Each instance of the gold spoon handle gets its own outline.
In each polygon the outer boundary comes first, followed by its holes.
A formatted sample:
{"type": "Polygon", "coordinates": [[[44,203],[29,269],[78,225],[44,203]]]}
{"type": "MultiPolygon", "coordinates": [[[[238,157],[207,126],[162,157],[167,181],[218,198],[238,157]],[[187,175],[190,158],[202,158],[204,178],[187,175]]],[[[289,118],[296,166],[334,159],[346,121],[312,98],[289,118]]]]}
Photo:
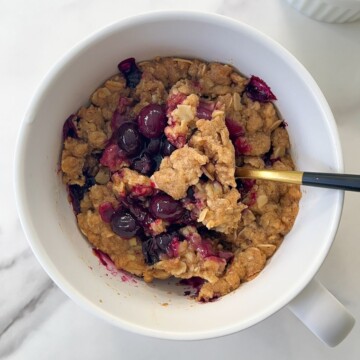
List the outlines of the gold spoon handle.
{"type": "Polygon", "coordinates": [[[235,178],[245,178],[266,180],[289,183],[292,184],[304,185],[329,188],[354,191],[360,191],[360,175],[329,173],[306,172],[294,171],[262,170],[251,169],[236,168],[235,173],[235,178]]]}

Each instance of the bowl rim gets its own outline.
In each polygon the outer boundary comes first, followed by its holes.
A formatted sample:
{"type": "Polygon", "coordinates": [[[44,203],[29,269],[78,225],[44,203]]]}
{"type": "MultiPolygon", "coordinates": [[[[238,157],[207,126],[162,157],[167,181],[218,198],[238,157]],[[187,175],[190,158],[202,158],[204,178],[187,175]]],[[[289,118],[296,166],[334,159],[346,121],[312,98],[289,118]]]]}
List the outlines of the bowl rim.
{"type": "Polygon", "coordinates": [[[94,32],[68,50],[50,69],[43,78],[30,101],[21,123],[16,143],[15,156],[14,177],[15,201],[21,224],[28,242],[38,261],[49,276],[64,293],[76,303],[97,316],[123,329],[139,334],[163,339],[178,340],[193,340],[208,339],[231,334],[249,327],[265,319],[282,308],[301,292],[315,275],[326,257],[334,240],[340,220],[344,198],[344,192],[338,189],[335,213],[331,226],[330,236],[324,247],[324,251],[316,256],[302,278],[298,280],[296,288],[281,295],[278,300],[246,322],[236,323],[226,327],[211,329],[207,331],[167,332],[137,325],[114,316],[109,312],[94,303],[79,292],[62,274],[61,270],[54,266],[50,258],[39,241],[31,220],[30,204],[26,203],[24,160],[26,149],[24,140],[29,130],[29,124],[33,121],[41,100],[62,66],[75,57],[94,42],[100,41],[113,33],[129,27],[136,26],[149,22],[158,21],[168,21],[170,17],[177,20],[182,17],[192,21],[200,21],[223,27],[231,28],[235,31],[241,30],[257,37],[257,40],[270,45],[278,55],[290,62],[305,79],[309,90],[321,105],[321,109],[328,121],[327,125],[331,129],[332,140],[336,146],[336,155],[337,171],[343,172],[343,163],[341,147],[337,127],[332,112],[323,94],[313,78],[301,63],[281,45],[267,35],[249,25],[225,16],[206,12],[194,11],[162,10],[148,12],[121,19],[94,32]]]}

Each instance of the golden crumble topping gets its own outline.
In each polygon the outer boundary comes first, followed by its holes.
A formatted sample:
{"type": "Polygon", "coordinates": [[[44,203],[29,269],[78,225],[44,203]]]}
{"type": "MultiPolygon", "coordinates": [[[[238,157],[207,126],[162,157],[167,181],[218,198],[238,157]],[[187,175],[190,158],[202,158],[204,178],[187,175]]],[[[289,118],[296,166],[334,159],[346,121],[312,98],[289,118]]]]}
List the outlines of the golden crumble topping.
{"type": "Polygon", "coordinates": [[[290,142],[286,126],[272,102],[276,98],[264,81],[253,75],[250,80],[228,64],[172,57],[158,57],[154,59],[136,63],[132,57],[118,64],[119,71],[91,94],[90,105],[82,107],[65,121],[63,129],[63,145],[60,162],[62,178],[67,188],[80,230],[94,249],[107,255],[117,268],[143,278],[146,282],[173,277],[181,279],[196,279],[200,285],[195,298],[199,301],[210,301],[236,290],[243,282],[252,280],[264,267],[293,226],[298,212],[301,195],[299,186],[265,181],[235,180],[235,166],[247,168],[289,170],[295,169],[290,153],[290,142]]]}

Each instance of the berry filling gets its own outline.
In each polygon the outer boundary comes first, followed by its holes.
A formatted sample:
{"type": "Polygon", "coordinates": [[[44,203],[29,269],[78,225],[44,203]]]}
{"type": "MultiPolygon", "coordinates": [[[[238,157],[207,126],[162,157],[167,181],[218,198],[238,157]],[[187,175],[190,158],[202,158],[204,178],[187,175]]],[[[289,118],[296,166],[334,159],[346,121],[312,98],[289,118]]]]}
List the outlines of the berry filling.
{"type": "Polygon", "coordinates": [[[179,282],[179,284],[185,286],[186,288],[190,288],[189,290],[185,290],[184,293],[185,297],[186,296],[196,297],[199,293],[202,286],[204,285],[205,281],[205,280],[199,277],[192,277],[188,279],[181,279],[179,282]]]}
{"type": "Polygon", "coordinates": [[[146,234],[151,234],[151,224],[155,222],[156,219],[152,216],[144,206],[144,205],[139,202],[140,201],[135,201],[129,198],[123,198],[122,201],[123,205],[127,208],[134,218],[139,225],[145,233],[146,234]]]}
{"type": "Polygon", "coordinates": [[[64,122],[63,129],[63,140],[64,140],[68,137],[74,138],[78,138],[77,131],[75,124],[75,123],[77,120],[77,116],[73,114],[68,117],[68,119],[64,122]]]}
{"type": "Polygon", "coordinates": [[[253,188],[256,183],[256,180],[252,179],[238,179],[236,180],[237,186],[237,188],[241,195],[241,197],[242,199],[246,197],[248,194],[253,188]]]}
{"type": "Polygon", "coordinates": [[[102,221],[103,221],[106,223],[110,223],[112,217],[115,213],[116,212],[111,202],[105,202],[99,205],[99,213],[101,217],[102,221]]]}
{"type": "Polygon", "coordinates": [[[266,102],[277,100],[276,96],[273,94],[270,88],[265,82],[265,81],[260,78],[256,76],[251,76],[250,80],[245,89],[245,91],[248,97],[253,101],[266,102]]]}
{"type": "Polygon", "coordinates": [[[199,105],[197,108],[197,112],[196,116],[200,119],[204,119],[209,120],[212,118],[212,112],[214,111],[215,107],[215,103],[211,102],[205,102],[204,100],[200,100],[199,105]]]}
{"type": "Polygon", "coordinates": [[[241,136],[243,136],[245,135],[245,131],[242,125],[235,121],[235,120],[228,118],[225,119],[225,120],[228,131],[231,139],[235,139],[241,136]]]}
{"type": "Polygon", "coordinates": [[[91,187],[95,184],[95,181],[93,177],[86,177],[85,184],[82,186],[76,184],[72,185],[68,185],[68,191],[71,203],[75,214],[79,213],[81,208],[80,203],[83,198],[85,194],[89,189],[91,187]]]}
{"type": "Polygon", "coordinates": [[[237,155],[246,154],[250,153],[251,149],[251,147],[250,145],[245,138],[240,136],[239,138],[238,136],[234,142],[234,145],[236,152],[237,155]]]}
{"type": "Polygon", "coordinates": [[[272,167],[275,162],[280,160],[280,158],[279,157],[275,158],[271,158],[271,157],[273,154],[273,148],[270,148],[270,150],[262,156],[262,158],[264,162],[266,167],[272,167]]]}
{"type": "Polygon", "coordinates": [[[148,239],[142,243],[142,250],[144,257],[145,261],[148,265],[152,265],[159,261],[163,254],[170,258],[178,256],[178,248],[180,239],[180,235],[175,232],[171,233],[164,233],[148,239]]]}
{"type": "Polygon", "coordinates": [[[137,66],[134,58],[129,58],[122,61],[118,64],[118,68],[119,70],[124,76],[126,80],[126,85],[130,88],[135,88],[139,83],[141,79],[142,74],[138,67],[137,66]]]}
{"type": "Polygon", "coordinates": [[[176,109],[178,105],[182,103],[186,98],[186,95],[182,93],[176,93],[178,94],[173,94],[169,95],[169,96],[166,103],[166,113],[169,118],[171,113],[171,112],[176,109]]]}
{"type": "Polygon", "coordinates": [[[128,160],[125,152],[116,144],[109,144],[105,149],[100,159],[100,164],[107,167],[113,172],[117,171],[120,168],[129,164],[129,160],[128,160]]]}
{"type": "Polygon", "coordinates": [[[111,121],[111,128],[113,132],[117,130],[120,126],[122,124],[125,122],[130,120],[126,114],[126,113],[128,109],[131,104],[131,100],[125,97],[120,97],[117,108],[114,112],[111,121]]]}

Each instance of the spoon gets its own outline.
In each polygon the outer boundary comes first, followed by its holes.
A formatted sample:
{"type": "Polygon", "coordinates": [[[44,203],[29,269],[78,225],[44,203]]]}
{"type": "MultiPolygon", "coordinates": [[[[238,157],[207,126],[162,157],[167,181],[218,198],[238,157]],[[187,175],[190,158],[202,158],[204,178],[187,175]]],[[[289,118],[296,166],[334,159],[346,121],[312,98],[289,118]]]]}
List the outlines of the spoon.
{"type": "Polygon", "coordinates": [[[235,173],[235,178],[245,178],[252,179],[267,180],[302,185],[321,187],[344,190],[355,191],[360,191],[360,175],[330,173],[326,173],[293,171],[264,170],[236,168],[235,173]]]}

